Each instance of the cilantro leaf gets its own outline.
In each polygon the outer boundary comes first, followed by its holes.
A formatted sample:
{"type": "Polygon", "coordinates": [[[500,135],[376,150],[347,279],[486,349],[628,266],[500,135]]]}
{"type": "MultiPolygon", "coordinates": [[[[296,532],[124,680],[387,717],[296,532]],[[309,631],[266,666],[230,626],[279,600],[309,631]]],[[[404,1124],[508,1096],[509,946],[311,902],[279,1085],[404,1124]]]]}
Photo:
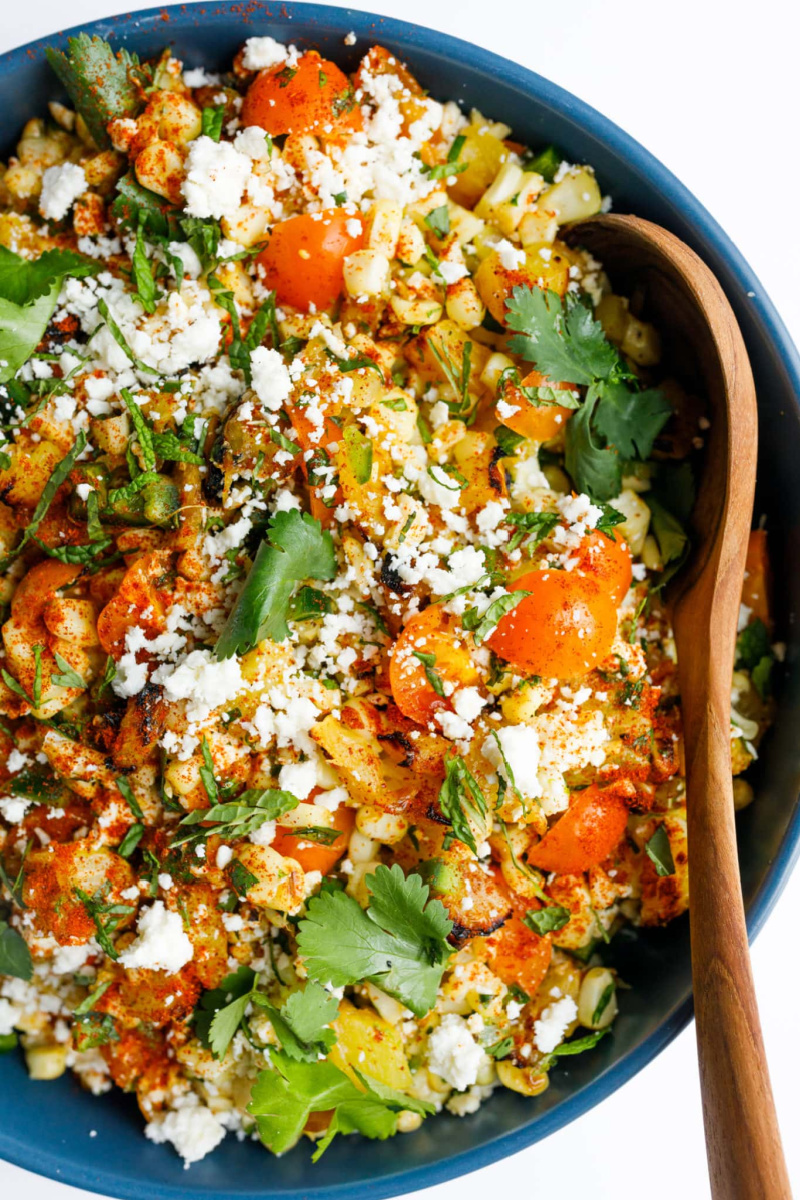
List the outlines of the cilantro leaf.
{"type": "Polygon", "coordinates": [[[54,283],[48,291],[27,305],[21,307],[0,297],[0,375],[0,384],[12,379],[20,367],[25,363],[41,341],[56,305],[59,291],[59,283],[54,283]]]}
{"type": "Polygon", "coordinates": [[[657,583],[659,589],[665,586],[669,581],[682,567],[688,556],[690,548],[690,540],[687,532],[679,520],[653,496],[648,496],[648,504],[651,514],[651,527],[659,548],[664,569],[657,583]]]}
{"type": "Polygon", "coordinates": [[[100,269],[100,264],[71,250],[52,249],[45,252],[36,260],[28,260],[16,254],[4,246],[0,246],[0,298],[18,306],[24,306],[49,293],[53,285],[68,276],[78,278],[97,273],[100,269]]]}
{"type": "Polygon", "coordinates": [[[541,373],[553,381],[589,386],[597,379],[604,380],[626,373],[618,351],[607,339],[602,327],[588,307],[580,300],[562,300],[556,293],[525,285],[517,285],[506,303],[508,327],[517,332],[509,340],[509,348],[534,364],[541,373]]]}
{"type": "Polygon", "coordinates": [[[136,116],[142,106],[139,89],[133,79],[136,74],[142,74],[138,58],[123,48],[115,53],[109,44],[100,37],[80,33],[77,37],[68,39],[68,53],[49,47],[45,50],[50,65],[65,88],[77,111],[83,118],[96,144],[102,149],[110,147],[111,142],[106,127],[111,119],[136,116]]]}
{"type": "Polygon", "coordinates": [[[244,653],[266,637],[276,642],[286,639],[290,632],[286,619],[293,590],[296,584],[307,579],[331,580],[336,574],[336,560],[331,534],[323,529],[319,521],[297,510],[278,512],[270,522],[265,540],[260,545],[253,565],[215,648],[216,658],[221,659],[244,653]]]}
{"type": "Polygon", "coordinates": [[[254,994],[253,999],[266,1013],[286,1055],[296,1061],[317,1062],[321,1053],[326,1055],[336,1041],[336,1033],[329,1026],[336,1019],[339,1005],[337,998],[320,985],[312,981],[307,984],[304,990],[291,993],[279,1011],[259,993],[254,994]]]}
{"type": "Polygon", "coordinates": [[[0,975],[5,975],[26,980],[31,980],[33,966],[30,951],[27,944],[19,932],[13,928],[4,920],[0,920],[0,975]]]}
{"type": "Polygon", "coordinates": [[[624,382],[604,384],[600,393],[600,401],[595,414],[595,428],[623,458],[644,460],[649,457],[656,437],[670,416],[672,409],[665,395],[655,388],[637,392],[631,390],[624,382]]]}
{"type": "Polygon", "coordinates": [[[585,492],[598,501],[607,501],[619,495],[622,481],[622,462],[615,450],[601,446],[596,440],[592,430],[592,418],[599,398],[597,393],[590,390],[585,402],[567,424],[565,436],[565,465],[579,492],[585,492]]]}
{"type": "Polygon", "coordinates": [[[240,1024],[257,979],[256,973],[250,967],[240,966],[237,971],[225,977],[217,988],[204,992],[194,1013],[194,1025],[197,1036],[205,1048],[210,1049],[215,1058],[223,1057],[240,1024]]]}
{"type": "Polygon", "coordinates": [[[418,874],[405,875],[396,863],[391,869],[381,864],[365,881],[372,897],[367,911],[343,891],[326,892],[312,898],[308,905],[308,914],[298,925],[298,947],[310,978],[339,987],[369,979],[420,1017],[432,1009],[450,951],[447,940],[452,924],[439,900],[428,901],[429,891],[418,874]]]}

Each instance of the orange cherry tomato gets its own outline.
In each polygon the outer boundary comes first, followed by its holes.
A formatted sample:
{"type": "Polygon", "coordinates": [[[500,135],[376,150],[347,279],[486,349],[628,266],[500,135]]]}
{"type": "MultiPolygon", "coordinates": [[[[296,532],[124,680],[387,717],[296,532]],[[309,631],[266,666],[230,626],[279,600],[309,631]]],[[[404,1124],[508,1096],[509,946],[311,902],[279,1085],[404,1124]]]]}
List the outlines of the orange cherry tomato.
{"type": "Polygon", "coordinates": [[[610,537],[594,529],[585,539],[579,551],[579,562],[577,568],[584,576],[610,595],[615,605],[619,606],[631,585],[632,577],[632,557],[627,543],[621,534],[611,531],[610,537]]]}
{"type": "Polygon", "coordinates": [[[259,126],[273,136],[314,132],[327,136],[343,128],[360,128],[361,116],[350,81],[334,62],[321,58],[317,52],[309,51],[300,58],[294,67],[280,64],[261,71],[250,86],[244,100],[241,117],[243,126],[259,126]]]}
{"type": "Polygon", "coordinates": [[[126,572],[116,593],[100,612],[97,622],[98,637],[104,651],[118,659],[123,654],[127,630],[138,625],[152,638],[163,631],[165,622],[163,596],[157,586],[157,581],[163,576],[165,569],[165,555],[157,551],[149,551],[136,559],[126,572]]]}
{"type": "MultiPolygon", "coordinates": [[[[520,410],[510,416],[503,416],[495,410],[498,418],[509,428],[520,435],[538,442],[546,442],[557,436],[564,428],[566,422],[572,414],[572,410],[559,405],[551,404],[534,405],[523,396],[519,389],[513,386],[507,386],[503,399],[508,404],[516,407],[520,410]]],[[[544,386],[557,390],[574,390],[574,385],[566,383],[555,383],[534,369],[521,382],[523,387],[540,387],[544,386]]]]}
{"type": "Polygon", "coordinates": [[[340,805],[332,814],[332,826],[342,832],[330,846],[314,843],[306,837],[295,835],[289,828],[278,825],[275,837],[271,845],[279,854],[296,860],[305,872],[318,871],[323,875],[329,873],[346,851],[355,820],[355,813],[353,809],[340,805]]]}
{"type": "Polygon", "coordinates": [[[584,675],[599,665],[608,653],[615,637],[617,622],[617,608],[612,598],[576,571],[547,569],[531,572],[509,584],[509,590],[523,590],[530,593],[502,618],[486,642],[494,652],[521,673],[563,679],[584,675]]]}
{"type": "Polygon", "coordinates": [[[493,972],[507,984],[515,984],[531,996],[535,995],[547,972],[552,954],[552,943],[549,937],[539,935],[527,927],[517,915],[512,915],[497,932],[486,938],[489,964],[493,972]]]}
{"type": "Polygon", "coordinates": [[[772,627],[770,599],[771,583],[766,531],[762,529],[751,531],[749,539],[745,567],[745,574],[742,591],[742,603],[752,610],[753,617],[760,619],[770,631],[772,627]]]}
{"type": "Polygon", "coordinates": [[[314,214],[302,214],[273,225],[268,246],[257,256],[260,272],[267,287],[276,291],[278,301],[308,311],[312,303],[317,310],[328,308],[336,301],[343,289],[343,264],[346,257],[362,247],[364,242],[363,226],[356,236],[347,227],[353,219],[343,209],[337,208],[314,214]]]}
{"type": "MultiPolygon", "coordinates": [[[[286,409],[294,431],[295,438],[303,452],[325,450],[332,443],[338,443],[342,435],[341,429],[332,418],[338,415],[339,405],[334,406],[327,402],[325,408],[324,426],[321,433],[318,428],[309,418],[303,406],[287,404],[286,409]]],[[[311,514],[325,526],[332,525],[334,518],[334,510],[343,500],[342,488],[338,485],[335,495],[326,503],[321,494],[324,483],[319,485],[309,485],[309,498],[311,514]]],[[[301,459],[300,466],[304,477],[308,482],[310,464],[313,470],[313,460],[307,460],[304,453],[301,459]]]]}
{"type": "Polygon", "coordinates": [[[427,724],[437,710],[451,709],[448,697],[439,695],[426,674],[426,665],[415,654],[434,655],[434,661],[429,668],[439,676],[443,684],[450,683],[462,687],[473,686],[478,682],[479,674],[472,660],[458,619],[444,610],[441,605],[432,605],[409,619],[395,644],[390,663],[390,685],[395,702],[403,714],[419,724],[427,724]]]}
{"type": "Polygon", "coordinates": [[[531,865],[545,871],[561,874],[578,874],[600,863],[610,855],[623,837],[629,814],[628,807],[618,793],[592,785],[572,797],[569,808],[537,845],[527,852],[527,860],[531,865]]]}

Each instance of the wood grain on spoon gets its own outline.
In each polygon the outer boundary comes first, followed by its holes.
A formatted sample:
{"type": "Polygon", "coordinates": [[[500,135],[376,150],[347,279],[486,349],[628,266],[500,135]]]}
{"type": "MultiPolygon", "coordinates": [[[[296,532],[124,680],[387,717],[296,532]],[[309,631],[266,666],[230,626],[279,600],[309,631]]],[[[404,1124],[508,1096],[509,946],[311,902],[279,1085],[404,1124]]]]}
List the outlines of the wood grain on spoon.
{"type": "Polygon", "coordinates": [[[701,483],[693,520],[693,555],[670,595],[678,656],[686,763],[692,964],[697,1041],[710,1178],[714,1200],[781,1200],[791,1194],[765,1056],[751,970],[737,858],[731,771],[730,709],[732,668],[746,547],[752,516],[757,446],[756,398],[750,364],[734,314],[716,278],[692,250],[664,229],[638,218],[608,214],[572,227],[568,240],[592,250],[628,295],[636,285],[645,287],[649,316],[694,358],[711,411],[701,483]]]}

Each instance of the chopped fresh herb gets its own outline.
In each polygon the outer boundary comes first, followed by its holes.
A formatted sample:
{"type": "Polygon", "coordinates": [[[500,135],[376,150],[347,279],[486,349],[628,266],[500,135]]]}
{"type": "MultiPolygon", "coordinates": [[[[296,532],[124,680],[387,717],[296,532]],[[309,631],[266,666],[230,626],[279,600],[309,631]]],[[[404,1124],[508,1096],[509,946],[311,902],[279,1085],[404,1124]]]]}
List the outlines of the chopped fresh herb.
{"type": "Polygon", "coordinates": [[[201,741],[201,752],[204,764],[198,770],[211,807],[217,803],[219,791],[214,772],[214,765],[207,739],[204,734],[201,741]]]}
{"type": "Polygon", "coordinates": [[[82,429],[78,434],[73,447],[54,469],[43,489],[32,516],[31,520],[25,529],[21,540],[14,549],[0,560],[0,571],[7,569],[37,532],[58,490],[67,479],[74,466],[76,461],[86,447],[86,436],[82,429]]]}
{"type": "Polygon", "coordinates": [[[310,842],[324,846],[332,846],[341,836],[341,831],[327,826],[312,826],[307,826],[295,827],[292,831],[292,837],[301,838],[310,842]]]}
{"type": "Polygon", "coordinates": [[[230,870],[230,875],[231,885],[236,893],[241,898],[246,897],[247,892],[258,883],[258,878],[243,865],[240,860],[236,859],[231,865],[230,870]]]}
{"type": "Polygon", "coordinates": [[[205,107],[202,111],[202,134],[208,136],[215,142],[219,142],[221,137],[225,115],[225,106],[216,106],[214,107],[205,107]]]}
{"type": "Polygon", "coordinates": [[[16,307],[24,307],[46,295],[66,277],[80,278],[97,273],[101,268],[99,263],[72,250],[54,249],[46,251],[34,260],[23,258],[4,246],[0,246],[0,299],[16,307]]]}
{"type": "Polygon", "coordinates": [[[553,905],[535,910],[529,910],[522,919],[526,925],[541,936],[560,930],[568,923],[571,917],[571,911],[561,906],[553,905]]]}
{"type": "Polygon", "coordinates": [[[119,903],[108,903],[103,897],[102,891],[98,891],[92,898],[81,888],[73,887],[73,891],[78,900],[82,903],[87,914],[94,921],[97,941],[103,951],[112,959],[116,961],[119,957],[109,935],[117,929],[122,919],[136,911],[135,906],[119,903]]]}
{"type": "Polygon", "coordinates": [[[57,675],[53,674],[50,681],[57,686],[68,688],[74,688],[85,689],[87,685],[83,679],[57,651],[54,654],[55,661],[61,673],[57,675]]]}
{"type": "Polygon", "coordinates": [[[509,457],[513,455],[519,446],[523,444],[526,440],[524,436],[515,432],[504,425],[498,425],[493,432],[498,446],[505,457],[509,457]]]}
{"type": "Polygon", "coordinates": [[[328,1053],[336,1040],[335,1032],[329,1027],[337,1016],[339,1005],[337,998],[319,984],[311,981],[303,989],[291,993],[280,1009],[275,1008],[262,993],[254,993],[253,1000],[266,1013],[281,1044],[283,1052],[292,1060],[304,1062],[317,1062],[320,1056],[328,1053]]]}
{"type": "Polygon", "coordinates": [[[143,373],[157,375],[158,371],[140,361],[133,353],[119,327],[112,315],[106,301],[102,297],[98,299],[97,306],[111,335],[137,370],[143,373]]]}
{"type": "Polygon", "coordinates": [[[594,1032],[584,1037],[568,1042],[564,1042],[548,1054],[541,1064],[544,1069],[548,1069],[552,1062],[558,1058],[579,1054],[595,1047],[602,1038],[611,1032],[609,1027],[594,1032]]]}
{"type": "Polygon", "coordinates": [[[118,1041],[120,1036],[113,1016],[109,1013],[102,1013],[91,1011],[73,1021],[73,1034],[76,1051],[85,1052],[114,1041],[118,1041]]]}
{"type": "Polygon", "coordinates": [[[28,703],[32,709],[36,707],[32,698],[18,682],[9,672],[8,673],[3,667],[0,671],[0,675],[8,688],[28,703]]]}
{"type": "Polygon", "coordinates": [[[433,435],[430,426],[428,422],[420,411],[417,416],[416,425],[422,441],[424,445],[430,444],[433,435]]]}
{"type": "Polygon", "coordinates": [[[204,992],[194,1014],[194,1027],[198,1038],[203,1046],[211,1051],[215,1058],[224,1057],[230,1043],[238,1029],[257,983],[257,974],[248,966],[240,966],[235,973],[227,975],[218,987],[204,992]]]}
{"type": "Polygon", "coordinates": [[[119,777],[115,781],[118,790],[125,800],[135,818],[140,822],[144,822],[144,816],[143,812],[128,780],[123,777],[119,777]]]}
{"type": "Polygon", "coordinates": [[[539,174],[548,182],[552,182],[559,167],[563,157],[554,145],[549,145],[535,154],[529,151],[523,156],[521,167],[526,172],[534,172],[539,174]]]}
{"type": "Polygon", "coordinates": [[[521,542],[525,541],[533,549],[550,534],[559,522],[559,514],[548,512],[527,512],[523,513],[507,513],[505,520],[516,528],[516,532],[508,544],[507,552],[514,550],[521,542]]]}
{"type": "Polygon", "coordinates": [[[398,398],[387,399],[380,401],[381,405],[388,408],[393,411],[400,412],[408,411],[408,406],[407,402],[404,398],[400,397],[398,398]]]}
{"type": "Polygon", "coordinates": [[[527,591],[518,590],[498,597],[490,603],[482,613],[476,608],[467,609],[462,617],[462,623],[464,628],[472,633],[476,645],[480,646],[495,628],[501,619],[510,612],[524,599],[531,594],[527,591]]]}
{"type": "Polygon", "coordinates": [[[445,694],[443,682],[440,674],[435,668],[436,658],[435,654],[431,654],[415,651],[411,654],[420,661],[424,668],[426,678],[429,684],[433,689],[437,696],[444,697],[445,694]]]}
{"type": "Polygon", "coordinates": [[[444,238],[450,233],[450,224],[449,211],[447,205],[443,204],[429,211],[424,219],[425,223],[434,233],[440,239],[444,238]]]}
{"type": "Polygon", "coordinates": [[[599,1022],[602,1017],[616,990],[615,984],[612,980],[603,991],[592,1014],[592,1023],[595,1024],[599,1022]]]}
{"type": "Polygon", "coordinates": [[[331,597],[319,590],[307,585],[300,589],[290,602],[288,615],[290,620],[301,621],[320,618],[334,611],[335,605],[331,597]]]}
{"type": "Polygon", "coordinates": [[[307,915],[297,926],[298,949],[311,979],[338,987],[369,980],[420,1016],[432,1009],[451,949],[446,939],[453,925],[439,900],[428,901],[429,891],[418,874],[404,875],[397,863],[390,868],[380,865],[365,881],[372,898],[367,911],[343,891],[326,891],[309,900],[307,915]]]}
{"type": "Polygon", "coordinates": [[[658,544],[663,566],[663,570],[658,580],[657,588],[663,588],[683,566],[688,557],[691,545],[688,533],[679,519],[675,516],[654,496],[648,495],[648,505],[651,515],[651,528],[658,544]]]}
{"type": "Polygon", "coordinates": [[[494,1044],[484,1045],[484,1049],[487,1054],[496,1061],[508,1057],[514,1047],[514,1038],[507,1036],[496,1042],[494,1044]]]}
{"type": "Polygon", "coordinates": [[[332,538],[316,519],[295,509],[275,514],[270,523],[265,539],[260,545],[253,565],[215,648],[216,658],[221,659],[244,653],[265,638],[279,642],[288,637],[290,632],[286,619],[292,594],[297,583],[309,578],[327,581],[335,578],[336,562],[332,538]]]}
{"type": "Polygon", "coordinates": [[[30,951],[24,939],[18,931],[9,925],[6,920],[0,920],[0,976],[5,975],[26,980],[31,980],[33,967],[30,951]]]}
{"type": "Polygon", "coordinates": [[[657,827],[654,833],[645,844],[644,848],[646,853],[653,863],[657,873],[661,878],[675,874],[675,866],[668,834],[662,821],[657,827]]]}
{"type": "Polygon", "coordinates": [[[274,820],[297,807],[298,799],[289,792],[275,789],[249,789],[238,796],[235,800],[212,804],[208,809],[195,809],[181,819],[180,826],[187,831],[177,835],[172,842],[173,847],[202,838],[211,832],[221,837],[242,838],[248,836],[267,822],[274,820]],[[214,826],[207,829],[197,828],[200,824],[214,826]]]}
{"type": "Polygon", "coordinates": [[[135,246],[131,261],[132,265],[132,278],[135,288],[135,297],[148,314],[152,314],[155,310],[157,291],[152,262],[147,257],[143,233],[141,227],[137,231],[135,246]]]}
{"type": "Polygon", "coordinates": [[[477,782],[461,756],[451,755],[445,762],[445,778],[438,796],[439,807],[443,816],[450,822],[453,836],[471,849],[473,854],[477,855],[477,847],[474,835],[469,823],[469,815],[478,822],[486,816],[487,810],[486,800],[477,782]]]}
{"type": "Polygon", "coordinates": [[[117,849],[117,853],[124,858],[129,858],[138,845],[144,835],[145,829],[144,825],[137,822],[128,829],[122,841],[117,849]]]}

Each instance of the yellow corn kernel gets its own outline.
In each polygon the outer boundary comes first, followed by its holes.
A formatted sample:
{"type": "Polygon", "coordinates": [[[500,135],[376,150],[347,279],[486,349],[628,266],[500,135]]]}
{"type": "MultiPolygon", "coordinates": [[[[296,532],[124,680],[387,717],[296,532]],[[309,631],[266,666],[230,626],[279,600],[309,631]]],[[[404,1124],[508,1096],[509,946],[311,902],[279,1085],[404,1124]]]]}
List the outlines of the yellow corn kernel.
{"type": "Polygon", "coordinates": [[[387,845],[393,845],[404,837],[408,827],[407,821],[400,815],[387,812],[375,806],[365,805],[356,811],[356,829],[366,837],[387,845]]]}
{"type": "Polygon", "coordinates": [[[416,224],[410,220],[405,220],[401,226],[395,249],[395,256],[400,262],[414,267],[425,252],[425,239],[416,224]]]}
{"type": "Polygon", "coordinates": [[[30,1078],[39,1081],[47,1081],[55,1079],[63,1075],[66,1069],[66,1061],[68,1049],[67,1044],[54,1044],[28,1047],[25,1051],[26,1064],[30,1078]]]}
{"type": "Polygon", "coordinates": [[[238,847],[237,857],[244,867],[256,877],[256,883],[247,890],[247,899],[252,904],[274,908],[280,911],[293,912],[298,910],[303,902],[305,890],[305,878],[303,870],[295,860],[281,855],[271,847],[246,843],[238,847]]]}
{"type": "Polygon", "coordinates": [[[501,1060],[496,1064],[498,1077],[503,1086],[520,1094],[531,1097],[539,1095],[547,1089],[549,1082],[547,1074],[535,1067],[517,1067],[508,1060],[501,1060]]]}
{"type": "Polygon", "coordinates": [[[558,228],[558,223],[553,213],[538,208],[532,211],[525,212],[519,224],[519,237],[523,247],[544,243],[551,243],[556,239],[558,228]]]}
{"type": "Polygon", "coordinates": [[[448,287],[446,302],[446,315],[457,324],[462,330],[470,330],[482,324],[486,314],[486,309],[478,294],[474,283],[469,277],[464,277],[448,287]]]}
{"type": "Polygon", "coordinates": [[[387,255],[376,249],[362,249],[354,252],[344,260],[344,282],[348,294],[354,297],[379,295],[388,287],[390,266],[387,255]]]}
{"type": "Polygon", "coordinates": [[[602,967],[589,969],[583,978],[578,999],[578,1019],[580,1024],[586,1028],[598,1030],[611,1024],[618,1012],[615,978],[611,971],[602,967]]]}
{"type": "Polygon", "coordinates": [[[221,225],[224,235],[228,238],[246,247],[250,247],[263,240],[269,227],[271,219],[269,210],[252,202],[246,202],[234,214],[222,218],[221,225]]]}
{"type": "Polygon", "coordinates": [[[369,228],[367,242],[370,250],[377,251],[384,255],[388,259],[392,259],[395,255],[398,241],[403,221],[403,213],[402,206],[396,201],[384,199],[375,201],[369,215],[369,228]]]}
{"type": "Polygon", "coordinates": [[[374,859],[379,848],[379,843],[356,829],[351,834],[348,850],[348,855],[353,864],[368,863],[374,859]]]}
{"type": "Polygon", "coordinates": [[[155,139],[140,152],[135,161],[135,171],[138,182],[176,205],[182,201],[181,187],[185,174],[183,158],[176,146],[170,142],[155,139]]]}
{"type": "Polygon", "coordinates": [[[439,321],[443,315],[444,310],[442,304],[431,296],[419,295],[405,297],[395,294],[390,298],[390,305],[396,317],[404,325],[432,325],[439,321]]]}

